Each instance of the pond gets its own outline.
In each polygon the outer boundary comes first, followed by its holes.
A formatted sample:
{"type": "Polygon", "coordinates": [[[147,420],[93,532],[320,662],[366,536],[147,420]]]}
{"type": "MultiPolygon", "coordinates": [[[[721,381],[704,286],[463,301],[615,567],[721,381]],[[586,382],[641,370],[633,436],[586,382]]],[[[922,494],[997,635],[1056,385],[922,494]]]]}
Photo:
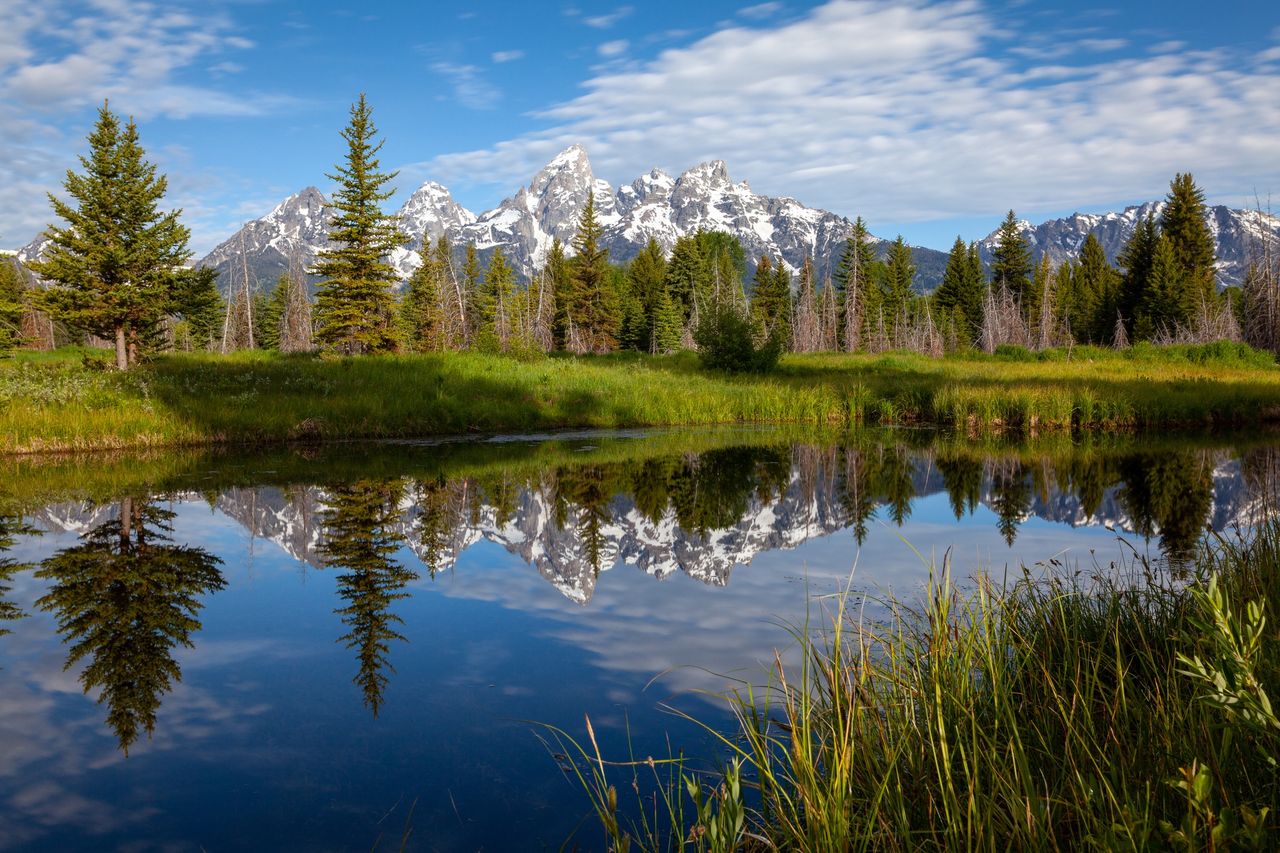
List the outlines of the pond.
{"type": "Polygon", "coordinates": [[[1140,558],[1177,569],[1208,530],[1246,527],[1262,517],[1280,471],[1280,445],[1265,437],[1177,439],[1057,436],[1028,444],[974,443],[919,430],[829,436],[742,429],[687,432],[592,433],[240,452],[191,450],[135,455],[0,460],[0,850],[133,850],[558,849],[571,837],[590,850],[602,844],[586,798],[563,768],[546,725],[583,737],[587,715],[607,756],[717,755],[711,736],[670,709],[728,728],[732,722],[714,694],[742,681],[764,682],[777,649],[788,659],[789,627],[821,621],[825,595],[846,587],[912,599],[947,551],[955,574],[1096,571],[1140,558]]]}

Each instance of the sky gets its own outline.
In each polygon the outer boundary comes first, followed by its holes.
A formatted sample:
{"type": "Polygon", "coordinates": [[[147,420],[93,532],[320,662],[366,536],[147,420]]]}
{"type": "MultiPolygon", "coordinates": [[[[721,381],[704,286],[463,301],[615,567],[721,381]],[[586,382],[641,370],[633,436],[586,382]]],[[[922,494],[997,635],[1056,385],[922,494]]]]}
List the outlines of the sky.
{"type": "Polygon", "coordinates": [[[366,93],[384,143],[382,163],[399,171],[391,210],[425,179],[440,181],[473,212],[494,207],[569,144],[585,145],[596,176],[619,186],[657,166],[675,175],[705,160],[724,159],[735,182],[868,222],[874,234],[937,248],[987,235],[1011,209],[1032,222],[1078,212],[1102,212],[1163,197],[1175,172],[1190,171],[1212,204],[1280,206],[1280,2],[1038,2],[1034,0],[683,2],[339,3],[322,0],[0,0],[0,247],[21,247],[53,220],[46,192],[59,193],[105,98],[115,112],[135,118],[147,154],[170,180],[166,204],[182,208],[197,257],[292,193],[312,184],[327,192],[344,145],[338,135],[359,92],[366,93]]]}

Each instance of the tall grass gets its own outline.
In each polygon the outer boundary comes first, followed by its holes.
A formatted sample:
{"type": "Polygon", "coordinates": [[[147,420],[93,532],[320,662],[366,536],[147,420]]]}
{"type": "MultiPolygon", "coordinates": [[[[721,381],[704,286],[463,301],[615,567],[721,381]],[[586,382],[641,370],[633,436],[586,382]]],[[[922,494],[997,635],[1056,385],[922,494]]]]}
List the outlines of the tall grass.
{"type": "Polygon", "coordinates": [[[929,424],[980,433],[1253,425],[1280,420],[1280,372],[1268,357],[1238,345],[1223,346],[1020,352],[935,359],[910,353],[792,355],[770,376],[733,376],[702,371],[693,353],[664,356],[626,355],[519,359],[476,352],[338,359],[265,353],[167,355],[124,375],[105,372],[78,350],[64,358],[23,356],[0,363],[0,453],[211,443],[407,437],[475,432],[512,432],[572,427],[602,428],[740,423],[789,423],[843,427],[856,424],[929,424]]]}
{"type": "MultiPolygon", "coordinates": [[[[731,805],[733,774],[718,787],[721,811],[747,808],[745,825],[729,849],[791,850],[912,849],[1274,849],[1280,805],[1280,721],[1270,700],[1280,689],[1280,633],[1273,618],[1280,600],[1280,523],[1273,520],[1251,534],[1206,542],[1191,578],[1173,579],[1135,556],[1124,574],[1023,576],[1005,586],[984,578],[963,587],[952,581],[945,558],[918,608],[890,600],[890,618],[871,624],[853,612],[848,594],[836,598],[824,631],[795,627],[804,662],[795,671],[777,662],[764,688],[744,687],[727,696],[738,730],[716,733],[742,788],[731,805]]],[[[664,838],[629,833],[615,806],[606,834],[613,848],[675,849],[699,831],[686,815],[664,838]]],[[[602,761],[595,789],[611,783],[602,761]]]]}

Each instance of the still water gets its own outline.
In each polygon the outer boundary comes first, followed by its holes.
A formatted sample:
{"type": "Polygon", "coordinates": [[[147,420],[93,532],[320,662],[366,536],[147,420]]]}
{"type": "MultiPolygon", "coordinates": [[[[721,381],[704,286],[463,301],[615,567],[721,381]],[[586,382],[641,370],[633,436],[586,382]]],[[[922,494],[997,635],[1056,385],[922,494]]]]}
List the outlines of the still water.
{"type": "Polygon", "coordinates": [[[282,450],[264,454],[186,452],[130,457],[0,460],[0,850],[183,850],[558,849],[571,838],[590,850],[602,844],[585,798],[560,769],[539,723],[582,735],[587,714],[607,755],[717,755],[707,734],[666,710],[669,705],[725,727],[731,723],[713,695],[733,678],[763,682],[775,649],[789,649],[787,628],[823,606],[814,597],[846,587],[910,598],[927,582],[929,560],[950,550],[955,572],[1106,571],[1111,562],[1141,557],[1177,567],[1204,533],[1248,526],[1260,518],[1280,465],[1269,439],[1053,439],[1030,445],[974,445],[921,432],[874,433],[832,438],[754,431],[588,434],[282,450]]]}

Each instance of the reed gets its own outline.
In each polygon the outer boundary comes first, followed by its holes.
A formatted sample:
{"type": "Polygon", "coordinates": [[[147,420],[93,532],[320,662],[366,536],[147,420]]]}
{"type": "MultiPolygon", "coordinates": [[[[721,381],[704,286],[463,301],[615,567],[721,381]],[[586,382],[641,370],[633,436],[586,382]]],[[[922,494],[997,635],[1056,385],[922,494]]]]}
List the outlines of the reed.
{"type": "MultiPolygon", "coordinates": [[[[702,787],[720,797],[717,813],[745,809],[745,822],[729,849],[767,850],[1274,849],[1280,805],[1280,721],[1270,700],[1280,689],[1280,631],[1267,618],[1280,602],[1280,522],[1271,521],[1252,533],[1205,542],[1189,577],[1176,578],[1136,556],[1120,572],[1024,574],[1011,582],[955,583],[945,557],[917,607],[889,599],[887,617],[874,623],[862,618],[850,592],[827,601],[821,631],[799,624],[792,632],[804,655],[797,669],[777,661],[764,687],[744,686],[725,697],[737,721],[737,730],[715,732],[732,774],[702,787]]],[[[675,849],[704,830],[685,799],[684,820],[663,837],[631,835],[615,812],[608,837],[613,849],[675,849]]],[[[587,787],[613,784],[602,759],[598,778],[582,780],[587,787]]],[[[668,785],[665,800],[680,792],[668,785]]]]}

